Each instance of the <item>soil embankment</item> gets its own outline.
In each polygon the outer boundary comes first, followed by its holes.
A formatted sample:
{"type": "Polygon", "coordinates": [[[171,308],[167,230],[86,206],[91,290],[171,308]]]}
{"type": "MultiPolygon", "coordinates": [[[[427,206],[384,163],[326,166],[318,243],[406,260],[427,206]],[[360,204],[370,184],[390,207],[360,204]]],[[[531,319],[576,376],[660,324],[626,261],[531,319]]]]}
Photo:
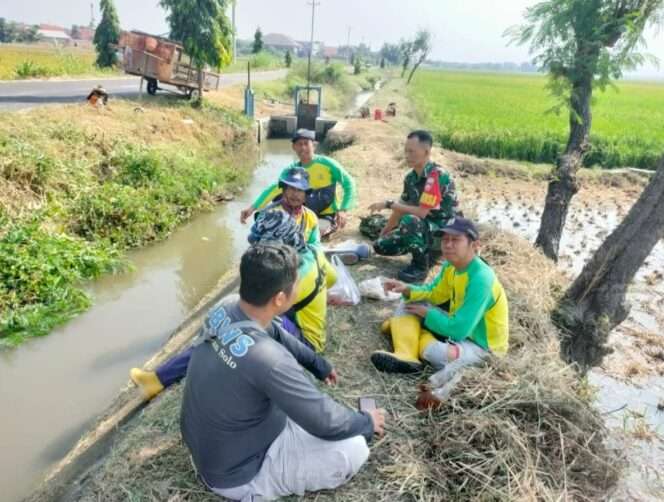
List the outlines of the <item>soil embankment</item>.
{"type": "Polygon", "coordinates": [[[31,337],[43,335],[90,306],[90,298],[80,287],[80,283],[125,267],[123,251],[166,238],[171,231],[197,211],[229,197],[247,182],[253,164],[255,145],[250,122],[233,112],[207,105],[197,110],[181,100],[160,99],[142,104],[114,99],[101,110],[84,104],[37,109],[24,113],[7,113],[0,127],[0,270],[0,347],[16,345],[31,337]]]}

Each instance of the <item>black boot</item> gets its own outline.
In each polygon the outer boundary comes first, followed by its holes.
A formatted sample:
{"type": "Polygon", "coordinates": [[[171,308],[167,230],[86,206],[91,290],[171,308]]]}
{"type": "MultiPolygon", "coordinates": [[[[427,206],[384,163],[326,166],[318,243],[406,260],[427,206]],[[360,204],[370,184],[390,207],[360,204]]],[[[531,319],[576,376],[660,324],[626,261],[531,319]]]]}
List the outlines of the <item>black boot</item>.
{"type": "Polygon", "coordinates": [[[419,283],[424,281],[428,274],[430,266],[429,253],[413,253],[413,258],[411,264],[398,273],[398,278],[403,281],[409,283],[419,283]]]}

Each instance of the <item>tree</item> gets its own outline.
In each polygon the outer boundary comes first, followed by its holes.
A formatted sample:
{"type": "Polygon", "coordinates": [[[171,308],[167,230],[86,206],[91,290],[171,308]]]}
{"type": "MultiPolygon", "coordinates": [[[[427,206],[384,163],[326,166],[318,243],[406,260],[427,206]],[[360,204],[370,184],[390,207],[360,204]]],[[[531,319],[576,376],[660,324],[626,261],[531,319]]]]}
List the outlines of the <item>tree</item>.
{"type": "Polygon", "coordinates": [[[0,18],[0,43],[9,43],[13,42],[16,38],[16,28],[13,22],[7,22],[5,18],[0,18]]]}
{"type": "Polygon", "coordinates": [[[412,58],[415,62],[407,80],[407,85],[410,84],[415,72],[426,59],[431,51],[432,35],[428,30],[420,30],[417,34],[412,47],[412,58]]]}
{"type": "Polygon", "coordinates": [[[390,64],[395,65],[399,64],[401,58],[400,47],[398,44],[394,44],[384,43],[380,51],[380,55],[386,62],[390,64]]]}
{"type": "Polygon", "coordinates": [[[359,56],[355,56],[353,65],[354,71],[353,70],[354,75],[358,75],[361,73],[362,69],[362,60],[360,56],[358,55],[359,56]]]}
{"type": "Polygon", "coordinates": [[[643,31],[648,24],[662,21],[664,0],[546,0],[526,9],[524,25],[511,28],[505,33],[519,44],[530,43],[531,52],[537,54],[533,62],[542,70],[548,72],[550,90],[560,100],[558,109],[565,108],[569,113],[569,133],[566,146],[551,174],[543,213],[536,243],[550,259],[557,260],[560,241],[570,202],[579,189],[576,175],[590,146],[589,138],[592,120],[591,107],[593,89],[604,90],[611,80],[619,78],[624,70],[634,68],[646,58],[635,50],[643,43],[643,31]]]}
{"type": "Polygon", "coordinates": [[[288,49],[285,55],[285,64],[287,68],[290,68],[292,64],[292,57],[290,49],[288,49]]]}
{"type": "Polygon", "coordinates": [[[110,45],[118,43],[120,32],[120,25],[116,9],[113,0],[101,0],[100,7],[102,15],[101,20],[95,31],[94,42],[97,52],[97,58],[96,62],[99,67],[110,67],[116,64],[117,59],[116,50],[110,45]]]}
{"type": "Polygon", "coordinates": [[[262,51],[264,46],[262,38],[262,32],[260,28],[261,27],[258,27],[254,35],[254,39],[252,49],[252,53],[256,54],[262,51]]]}
{"type": "Polygon", "coordinates": [[[78,25],[72,25],[71,31],[70,34],[71,38],[77,40],[81,38],[80,34],[80,30],[78,25]]]}
{"type": "Polygon", "coordinates": [[[168,11],[167,20],[170,27],[170,37],[182,43],[185,51],[191,58],[193,65],[198,69],[199,75],[198,99],[202,99],[203,87],[203,69],[206,64],[217,69],[230,63],[232,57],[231,40],[232,28],[225,13],[227,4],[226,0],[160,0],[160,4],[168,11]]]}
{"type": "Polygon", "coordinates": [[[380,66],[381,69],[384,69],[386,65],[386,61],[385,57],[381,57],[379,66],[380,66]]]}
{"type": "Polygon", "coordinates": [[[17,30],[15,38],[16,42],[27,43],[33,43],[39,41],[39,36],[38,31],[39,29],[37,25],[32,25],[22,30],[17,30]]]}
{"type": "Polygon", "coordinates": [[[566,292],[553,315],[554,322],[566,333],[561,342],[561,353],[568,362],[576,362],[584,372],[591,367],[601,364],[604,355],[611,351],[605,345],[610,331],[622,322],[629,313],[630,307],[626,302],[626,292],[636,273],[659,240],[664,238],[664,157],[662,157],[657,172],[623,221],[604,242],[584,267],[581,273],[566,292]]]}
{"type": "Polygon", "coordinates": [[[405,40],[400,43],[400,50],[402,66],[401,78],[403,78],[410,64],[413,55],[414,47],[414,42],[405,40]]]}

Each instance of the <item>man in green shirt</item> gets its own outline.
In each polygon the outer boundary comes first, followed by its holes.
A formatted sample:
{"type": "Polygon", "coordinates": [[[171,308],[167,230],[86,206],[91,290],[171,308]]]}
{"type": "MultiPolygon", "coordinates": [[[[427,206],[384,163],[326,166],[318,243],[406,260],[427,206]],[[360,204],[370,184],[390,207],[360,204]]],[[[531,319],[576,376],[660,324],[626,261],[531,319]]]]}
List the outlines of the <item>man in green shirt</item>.
{"type": "MultiPolygon", "coordinates": [[[[354,180],[346,170],[333,159],[322,155],[315,155],[315,132],[300,128],[295,134],[292,141],[294,151],[299,160],[284,168],[278,180],[284,179],[292,168],[297,167],[304,168],[309,174],[310,191],[307,193],[306,206],[315,212],[319,219],[319,227],[322,238],[339,228],[343,228],[346,223],[346,213],[356,205],[356,189],[354,180]],[[337,185],[341,185],[343,192],[343,199],[337,195],[337,185]]],[[[241,222],[243,223],[257,210],[261,210],[276,198],[283,196],[279,181],[268,186],[252,204],[241,212],[241,222]]]]}
{"type": "Polygon", "coordinates": [[[475,364],[490,355],[504,356],[508,348],[508,302],[502,286],[490,266],[478,256],[479,234],[474,224],[468,219],[456,218],[443,229],[442,250],[445,261],[435,279],[428,284],[417,286],[393,280],[385,281],[385,290],[401,293],[406,303],[383,325],[383,330],[391,335],[395,352],[375,351],[370,358],[377,369],[388,372],[407,373],[420,371],[423,361],[427,361],[438,371],[445,370],[449,376],[463,366],[475,364]]]}
{"type": "Polygon", "coordinates": [[[412,263],[406,268],[399,272],[398,278],[407,282],[420,282],[426,278],[430,267],[430,250],[434,242],[434,238],[450,219],[456,215],[458,202],[454,183],[450,174],[430,160],[433,138],[429,132],[417,129],[408,135],[405,147],[406,160],[411,170],[405,177],[403,191],[399,201],[388,200],[372,204],[369,208],[373,213],[386,209],[392,211],[387,223],[374,243],[374,249],[378,255],[394,256],[412,253],[412,263]]]}

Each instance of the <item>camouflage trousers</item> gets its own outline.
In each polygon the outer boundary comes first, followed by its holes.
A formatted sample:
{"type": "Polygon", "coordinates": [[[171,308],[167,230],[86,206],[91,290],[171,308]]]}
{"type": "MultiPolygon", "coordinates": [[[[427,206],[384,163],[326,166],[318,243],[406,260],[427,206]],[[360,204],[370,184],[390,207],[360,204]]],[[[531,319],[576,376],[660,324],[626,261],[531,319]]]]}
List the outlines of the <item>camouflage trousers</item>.
{"type": "Polygon", "coordinates": [[[414,260],[425,259],[428,255],[434,244],[434,240],[429,222],[413,215],[404,215],[400,220],[397,227],[384,236],[378,238],[374,243],[374,249],[378,255],[393,256],[402,255],[411,253],[414,260]]]}

